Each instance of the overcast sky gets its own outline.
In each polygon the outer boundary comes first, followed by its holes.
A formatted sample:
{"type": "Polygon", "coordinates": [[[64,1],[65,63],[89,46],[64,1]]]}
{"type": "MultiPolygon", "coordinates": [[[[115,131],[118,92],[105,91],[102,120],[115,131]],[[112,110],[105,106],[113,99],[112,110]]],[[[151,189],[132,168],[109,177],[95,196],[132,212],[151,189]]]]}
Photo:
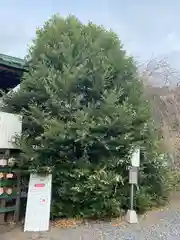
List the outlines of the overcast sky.
{"type": "Polygon", "coordinates": [[[75,15],[83,22],[90,20],[97,24],[101,24],[108,28],[112,28],[119,36],[128,52],[141,60],[145,60],[154,57],[165,54],[174,56],[180,53],[180,1],[176,0],[171,1],[169,0],[29,0],[0,0],[0,53],[8,54],[13,56],[24,57],[27,51],[28,45],[35,36],[36,27],[42,26],[43,22],[56,12],[63,16],[67,16],[70,13],[75,15]]]}

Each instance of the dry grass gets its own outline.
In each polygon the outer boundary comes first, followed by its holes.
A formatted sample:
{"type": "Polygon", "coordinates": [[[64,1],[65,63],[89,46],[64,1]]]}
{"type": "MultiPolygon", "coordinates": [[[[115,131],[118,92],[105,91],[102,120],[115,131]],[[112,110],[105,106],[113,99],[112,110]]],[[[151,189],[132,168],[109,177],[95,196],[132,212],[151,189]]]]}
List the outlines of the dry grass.
{"type": "Polygon", "coordinates": [[[163,151],[168,153],[171,161],[171,165],[173,170],[179,170],[180,166],[180,99],[179,74],[177,73],[172,69],[168,65],[165,61],[159,61],[151,60],[146,66],[142,72],[141,75],[144,85],[144,90],[146,95],[148,99],[151,104],[155,121],[159,124],[159,128],[162,135],[162,147],[161,145],[163,151]]]}

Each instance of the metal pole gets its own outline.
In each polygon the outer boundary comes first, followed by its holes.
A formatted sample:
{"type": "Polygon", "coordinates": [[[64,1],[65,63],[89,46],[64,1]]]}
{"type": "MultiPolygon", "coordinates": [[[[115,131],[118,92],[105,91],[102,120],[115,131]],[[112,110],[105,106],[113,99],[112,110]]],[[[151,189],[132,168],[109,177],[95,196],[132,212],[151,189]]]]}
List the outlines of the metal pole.
{"type": "Polygon", "coordinates": [[[130,210],[133,210],[134,200],[134,184],[131,184],[130,193],[130,210]]]}

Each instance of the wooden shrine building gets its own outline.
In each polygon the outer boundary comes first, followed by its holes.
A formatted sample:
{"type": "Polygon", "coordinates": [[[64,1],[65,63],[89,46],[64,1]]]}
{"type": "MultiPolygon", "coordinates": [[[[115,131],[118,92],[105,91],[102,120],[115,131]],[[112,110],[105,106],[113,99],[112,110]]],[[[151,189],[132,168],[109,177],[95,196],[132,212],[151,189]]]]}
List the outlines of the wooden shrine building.
{"type": "MultiPolygon", "coordinates": [[[[19,154],[19,150],[9,147],[9,149],[7,144],[0,148],[0,224],[4,224],[8,221],[18,221],[20,212],[20,203],[24,196],[22,196],[23,191],[21,184],[21,175],[14,167],[15,163],[18,158],[19,154]]],[[[6,92],[14,88],[20,84],[21,78],[25,69],[25,61],[21,59],[14,57],[8,56],[0,53],[0,89],[6,92]]],[[[0,130],[1,128],[0,134],[1,138],[0,141],[2,141],[4,132],[3,130],[4,128],[3,117],[9,113],[0,112],[0,130]]],[[[13,126],[13,124],[17,125],[13,118],[13,114],[9,114],[8,118],[11,129],[13,126]]],[[[5,132],[7,134],[8,131],[5,132]]]]}

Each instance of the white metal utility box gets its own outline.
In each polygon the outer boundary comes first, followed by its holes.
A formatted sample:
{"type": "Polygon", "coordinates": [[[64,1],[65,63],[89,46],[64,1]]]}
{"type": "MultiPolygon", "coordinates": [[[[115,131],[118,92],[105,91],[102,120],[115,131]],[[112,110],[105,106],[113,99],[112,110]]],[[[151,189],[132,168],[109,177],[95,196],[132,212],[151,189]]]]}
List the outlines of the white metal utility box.
{"type": "Polygon", "coordinates": [[[17,147],[13,144],[14,138],[17,135],[21,135],[22,129],[22,117],[19,115],[3,112],[0,111],[0,149],[16,149],[17,147]]]}

